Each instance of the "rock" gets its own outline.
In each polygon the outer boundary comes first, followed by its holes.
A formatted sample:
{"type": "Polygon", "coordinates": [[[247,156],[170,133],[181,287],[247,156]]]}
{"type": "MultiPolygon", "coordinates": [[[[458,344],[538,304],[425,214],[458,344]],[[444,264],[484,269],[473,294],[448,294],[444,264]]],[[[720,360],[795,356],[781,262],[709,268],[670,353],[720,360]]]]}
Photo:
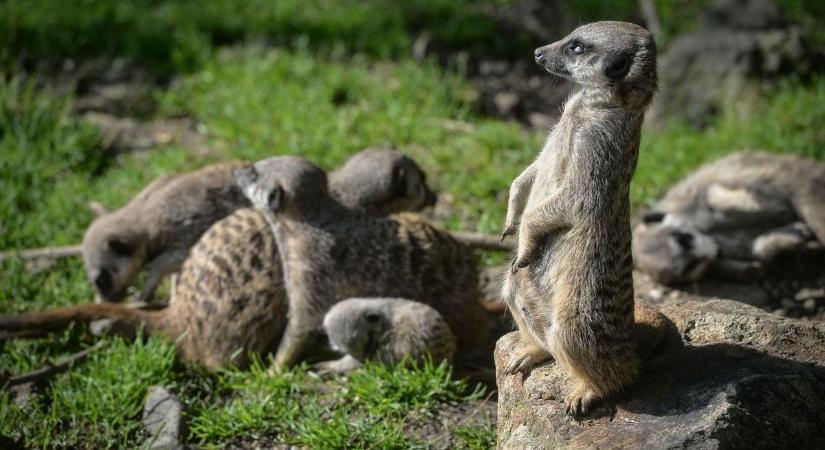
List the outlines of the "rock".
{"type": "MultiPolygon", "coordinates": [[[[825,444],[825,365],[825,325],[778,317],[737,302],[722,300],[699,302],[687,300],[659,306],[672,321],[677,332],[644,366],[640,380],[615,402],[615,415],[604,405],[580,422],[565,416],[562,403],[573,387],[566,373],[553,362],[537,367],[527,376],[497,372],[499,392],[498,415],[498,445],[503,449],[554,448],[820,448],[825,444]]],[[[516,332],[500,338],[495,353],[496,368],[504,367],[518,344],[516,332]]]]}
{"type": "Polygon", "coordinates": [[[143,422],[148,435],[147,446],[153,450],[175,450],[184,448],[181,442],[185,428],[185,424],[183,416],[183,406],[177,397],[163,386],[153,386],[148,391],[144,405],[143,422]]]}
{"type": "Polygon", "coordinates": [[[720,111],[729,107],[745,118],[754,102],[768,90],[774,81],[791,74],[803,76],[822,69],[821,57],[807,47],[805,38],[799,27],[786,24],[775,4],[768,0],[722,0],[706,13],[704,29],[677,37],[659,56],[659,90],[647,115],[647,123],[659,126],[674,118],[683,119],[697,127],[705,126],[720,111]]]}

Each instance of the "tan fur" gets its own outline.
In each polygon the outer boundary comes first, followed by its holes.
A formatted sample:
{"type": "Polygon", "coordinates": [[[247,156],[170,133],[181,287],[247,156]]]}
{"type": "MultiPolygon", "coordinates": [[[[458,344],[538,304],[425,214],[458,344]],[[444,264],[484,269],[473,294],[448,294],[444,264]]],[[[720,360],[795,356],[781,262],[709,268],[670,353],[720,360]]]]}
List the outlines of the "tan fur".
{"type": "Polygon", "coordinates": [[[755,152],[744,152],[730,155],[704,166],[673,187],[644,217],[634,230],[634,259],[638,268],[662,283],[694,281],[706,276],[721,278],[756,279],[761,275],[760,267],[771,262],[778,255],[818,241],[820,247],[825,241],[825,204],[821,201],[825,187],[825,164],[802,157],[755,152]]]}
{"type": "MultiPolygon", "coordinates": [[[[518,232],[517,253],[503,287],[504,298],[526,343],[506,371],[524,370],[553,356],[579,384],[567,400],[566,409],[573,414],[585,413],[595,401],[620,392],[637,378],[639,361],[634,320],[634,304],[629,213],[629,185],[636,167],[642,119],[656,86],[656,47],[649,32],[633,24],[616,22],[599,22],[579,27],[564,39],[536,50],[536,61],[549,71],[574,81],[579,87],[566,102],[561,119],[550,134],[540,155],[512,184],[503,236],[518,232]]],[[[657,317],[641,314],[637,317],[660,325],[657,317]]]]}
{"type": "Polygon", "coordinates": [[[152,298],[157,287],[165,276],[178,270],[188,254],[190,248],[212,224],[248,203],[232,181],[232,172],[249,164],[237,161],[214,164],[190,173],[165,176],[154,181],[125,206],[94,221],[85,234],[82,251],[88,279],[96,289],[98,301],[121,301],[140,272],[146,269],[148,273],[145,284],[136,300],[147,301],[152,298]]]}
{"type": "Polygon", "coordinates": [[[289,318],[275,358],[276,371],[291,366],[304,359],[313,331],[322,326],[324,315],[339,301],[354,297],[401,297],[428,304],[439,312],[455,335],[462,362],[489,360],[492,348],[489,317],[479,303],[477,264],[470,249],[419,217],[405,214],[383,218],[371,217],[350,209],[328,196],[325,172],[303,159],[295,157],[278,157],[256,163],[255,168],[239,171],[238,181],[251,201],[268,218],[279,246],[289,302],[289,318]],[[308,198],[316,199],[310,205],[308,198]]]}
{"type": "Polygon", "coordinates": [[[435,363],[445,360],[451,362],[456,348],[455,338],[444,318],[434,308],[419,302],[394,298],[357,298],[343,301],[334,305],[324,317],[323,325],[333,349],[345,355],[341,359],[323,364],[326,369],[342,372],[358,367],[366,360],[373,360],[389,365],[397,364],[405,360],[416,363],[422,363],[430,356],[435,363]]]}
{"type": "MultiPolygon", "coordinates": [[[[106,318],[118,318],[133,323],[145,323],[151,332],[163,334],[175,341],[183,358],[213,369],[233,364],[245,368],[252,354],[262,355],[276,349],[286,323],[287,302],[278,248],[268,224],[261,213],[251,208],[242,208],[213,225],[195,245],[183,266],[168,306],[163,311],[151,312],[129,309],[119,305],[84,305],[16,316],[0,316],[0,330],[41,329],[53,330],[71,323],[106,318]]],[[[431,204],[435,197],[425,183],[425,177],[414,161],[398,152],[386,149],[371,149],[355,155],[340,169],[333,174],[332,193],[347,205],[375,215],[396,212],[393,208],[420,209],[431,204]]]]}

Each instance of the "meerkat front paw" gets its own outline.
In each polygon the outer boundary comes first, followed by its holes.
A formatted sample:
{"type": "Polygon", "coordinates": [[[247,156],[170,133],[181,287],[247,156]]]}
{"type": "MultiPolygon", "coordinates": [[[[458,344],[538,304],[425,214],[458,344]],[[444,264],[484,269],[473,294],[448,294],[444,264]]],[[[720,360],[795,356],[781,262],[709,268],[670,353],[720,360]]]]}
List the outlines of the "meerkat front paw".
{"type": "Polygon", "coordinates": [[[523,372],[544,361],[551,359],[552,355],[537,345],[535,344],[529,344],[517,350],[504,370],[505,373],[510,374],[517,372],[523,372]]]}
{"type": "Polygon", "coordinates": [[[565,402],[565,410],[566,414],[576,417],[586,414],[599,400],[599,396],[583,383],[580,383],[572,393],[567,398],[565,402]]]}
{"type": "Polygon", "coordinates": [[[541,239],[537,239],[531,236],[525,236],[525,238],[520,240],[516,258],[514,259],[511,267],[514,274],[519,270],[528,266],[538,257],[542,246],[540,245],[541,239]]]}
{"type": "Polygon", "coordinates": [[[513,235],[518,231],[518,227],[517,224],[511,223],[507,223],[509,224],[505,224],[505,226],[501,234],[500,238],[500,242],[503,242],[505,238],[513,235]]]}

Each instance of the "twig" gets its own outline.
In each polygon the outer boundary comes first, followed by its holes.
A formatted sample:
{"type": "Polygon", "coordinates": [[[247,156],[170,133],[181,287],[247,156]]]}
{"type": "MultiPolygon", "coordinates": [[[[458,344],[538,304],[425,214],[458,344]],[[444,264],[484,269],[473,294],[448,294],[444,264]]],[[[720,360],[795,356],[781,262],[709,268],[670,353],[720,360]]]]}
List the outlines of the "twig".
{"type": "Polygon", "coordinates": [[[82,245],[74,245],[70,246],[48,247],[31,249],[17,250],[12,250],[0,252],[0,260],[8,259],[17,256],[27,260],[40,259],[59,259],[69,257],[81,256],[82,245]]]}
{"type": "Polygon", "coordinates": [[[0,331],[0,343],[7,340],[18,339],[37,338],[46,336],[48,333],[43,330],[23,330],[21,331],[0,331]]]}
{"type": "Polygon", "coordinates": [[[104,345],[104,341],[98,341],[96,344],[82,351],[69,356],[54,364],[48,363],[44,366],[32,372],[10,377],[4,384],[7,386],[12,386],[25,383],[43,380],[69,369],[76,363],[80,362],[89,356],[90,354],[99,349],[104,345]]]}
{"type": "Polygon", "coordinates": [[[473,248],[495,251],[502,251],[504,252],[512,250],[513,246],[512,243],[506,241],[502,242],[498,236],[488,234],[471,232],[452,232],[451,234],[459,241],[473,248]]]}
{"type": "Polygon", "coordinates": [[[662,33],[661,23],[659,19],[656,7],[654,0],[639,0],[639,4],[642,16],[648,29],[657,41],[661,41],[662,33]]]}

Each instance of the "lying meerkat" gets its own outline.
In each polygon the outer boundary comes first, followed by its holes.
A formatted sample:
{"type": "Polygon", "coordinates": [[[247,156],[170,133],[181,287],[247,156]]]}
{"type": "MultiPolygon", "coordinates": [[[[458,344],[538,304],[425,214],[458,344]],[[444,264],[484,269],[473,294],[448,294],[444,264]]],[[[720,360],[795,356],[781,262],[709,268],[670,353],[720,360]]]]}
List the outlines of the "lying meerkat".
{"type": "Polygon", "coordinates": [[[777,256],[806,247],[821,247],[825,240],[825,205],[821,202],[825,189],[825,163],[795,156],[764,153],[735,153],[701,168],[672,188],[652,210],[643,215],[642,221],[634,230],[633,256],[638,268],[660,282],[669,283],[698,280],[707,275],[714,277],[752,280],[760,276],[765,265],[771,263],[777,256]]]}
{"type": "Polygon", "coordinates": [[[656,47],[650,32],[636,25],[622,22],[598,22],[581,26],[563,39],[535,50],[536,62],[552,73],[573,81],[578,86],[566,103],[560,120],[551,132],[538,158],[512,182],[503,237],[518,232],[517,252],[501,293],[520,330],[523,344],[504,373],[524,370],[553,356],[579,384],[567,399],[565,407],[569,414],[585,414],[596,401],[622,391],[638,377],[641,346],[655,345],[665,332],[663,317],[634,304],[632,272],[629,187],[637,163],[642,119],[656,87],[656,47]],[[640,337],[654,342],[639,343],[640,337]],[[652,332],[638,332],[651,327],[652,332]]]}
{"type": "Polygon", "coordinates": [[[456,348],[455,338],[444,318],[432,307],[419,302],[395,298],[355,298],[342,301],[334,305],[324,316],[323,326],[332,349],[345,355],[341,359],[321,364],[322,368],[336,372],[344,372],[361,367],[367,359],[393,366],[405,360],[421,364],[430,356],[435,363],[444,360],[451,362],[456,348]]]}
{"type": "MultiPolygon", "coordinates": [[[[182,357],[211,369],[225,367],[230,364],[245,368],[251,354],[266,354],[276,348],[285,326],[287,314],[287,304],[278,248],[269,226],[261,213],[251,208],[243,208],[214,224],[200,239],[183,265],[168,306],[160,311],[146,311],[113,304],[82,305],[42,312],[0,317],[0,330],[55,330],[73,323],[108,318],[121,319],[130,324],[144,323],[147,332],[166,335],[175,341],[182,357]]],[[[413,160],[399,152],[387,149],[370,149],[356,154],[330,176],[331,193],[344,204],[369,214],[389,214],[403,209],[416,210],[431,205],[435,197],[426,184],[424,174],[413,160]]]]}
{"type": "Polygon", "coordinates": [[[211,225],[241,207],[248,206],[248,202],[232,181],[232,172],[249,163],[235,161],[210,165],[190,173],[164,176],[154,181],[122,208],[97,218],[86,231],[82,246],[82,253],[87,276],[94,287],[97,301],[121,301],[140,272],[146,269],[148,274],[137,300],[146,301],[152,298],[157,287],[165,276],[179,269],[188,254],[190,248],[211,225]]]}
{"type": "Polygon", "coordinates": [[[274,157],[237,172],[237,182],[258,210],[263,211],[272,228],[280,251],[289,306],[288,321],[275,356],[274,369],[281,370],[302,361],[315,329],[322,327],[324,315],[337,303],[347,298],[384,296],[412,299],[432,306],[446,320],[455,336],[461,362],[490,358],[492,347],[489,318],[479,301],[478,280],[479,276],[474,253],[449,234],[412,215],[400,215],[383,218],[372,217],[347,208],[328,195],[326,174],[307,160],[296,157],[274,157]]]}

